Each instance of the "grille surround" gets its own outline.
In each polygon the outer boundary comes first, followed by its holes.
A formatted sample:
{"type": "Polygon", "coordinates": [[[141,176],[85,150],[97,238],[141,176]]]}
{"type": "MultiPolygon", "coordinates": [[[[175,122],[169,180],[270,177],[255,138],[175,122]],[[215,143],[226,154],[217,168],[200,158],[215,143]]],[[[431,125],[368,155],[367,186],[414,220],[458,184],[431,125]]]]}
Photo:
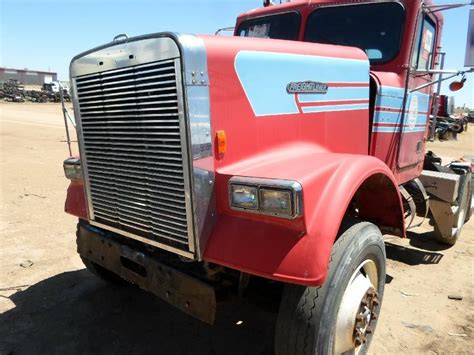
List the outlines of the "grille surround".
{"type": "Polygon", "coordinates": [[[78,120],[78,133],[91,223],[101,227],[193,259],[196,252],[190,187],[189,146],[187,139],[188,126],[185,119],[183,82],[180,58],[174,57],[145,63],[81,75],[74,78],[76,116],[78,120]],[[157,73],[147,73],[150,85],[137,85],[138,78],[132,87],[126,85],[124,94],[118,94],[123,87],[119,81],[126,77],[125,73],[159,66],[172,63],[174,80],[161,80],[162,85],[175,84],[175,96],[167,90],[151,92],[143,87],[153,87],[158,79],[170,79],[172,75],[156,77],[157,73]],[[96,82],[101,83],[101,90],[90,92],[96,82]],[[126,179],[137,179],[137,170],[142,175],[137,183],[126,179]],[[126,92],[135,93],[134,99],[124,96],[126,92]],[[179,194],[179,208],[174,208],[179,194]],[[133,104],[137,94],[141,99],[133,104]],[[105,150],[103,141],[110,145],[105,150]],[[179,143],[180,153],[175,149],[179,143]],[[132,136],[131,131],[139,137],[132,136]],[[160,144],[164,142],[177,144],[160,144]],[[144,198],[140,201],[137,196],[144,198]]]}

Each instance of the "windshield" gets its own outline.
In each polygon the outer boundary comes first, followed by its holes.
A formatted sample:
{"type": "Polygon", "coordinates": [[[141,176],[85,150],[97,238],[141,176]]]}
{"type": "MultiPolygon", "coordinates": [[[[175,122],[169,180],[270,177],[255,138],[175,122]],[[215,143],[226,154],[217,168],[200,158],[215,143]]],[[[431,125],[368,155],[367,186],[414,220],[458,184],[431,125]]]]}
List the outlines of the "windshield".
{"type": "Polygon", "coordinates": [[[358,47],[365,51],[373,64],[385,63],[393,59],[399,52],[403,28],[405,12],[403,6],[396,2],[387,2],[359,5],[354,5],[320,8],[314,11],[308,18],[304,40],[310,42],[358,47]]]}
{"type": "Polygon", "coordinates": [[[238,35],[242,37],[251,37],[268,38],[290,40],[297,40],[298,36],[301,19],[299,13],[293,12],[285,13],[247,20],[242,22],[237,32],[238,35]]]}

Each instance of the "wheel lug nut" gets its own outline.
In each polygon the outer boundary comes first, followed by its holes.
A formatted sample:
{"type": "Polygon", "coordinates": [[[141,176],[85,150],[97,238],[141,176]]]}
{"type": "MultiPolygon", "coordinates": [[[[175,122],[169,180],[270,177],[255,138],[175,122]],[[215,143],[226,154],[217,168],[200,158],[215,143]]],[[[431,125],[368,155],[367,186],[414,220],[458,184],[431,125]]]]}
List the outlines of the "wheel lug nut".
{"type": "Polygon", "coordinates": [[[362,343],[362,341],[358,336],[355,340],[355,344],[356,346],[360,346],[362,343]]]}
{"type": "Polygon", "coordinates": [[[372,319],[376,320],[378,317],[377,313],[373,312],[371,316],[372,319]]]}
{"type": "Polygon", "coordinates": [[[373,305],[375,306],[379,305],[379,301],[377,299],[373,299],[373,305]]]}
{"type": "Polygon", "coordinates": [[[372,330],[369,326],[366,330],[367,335],[368,334],[371,334],[372,332],[372,330]]]}

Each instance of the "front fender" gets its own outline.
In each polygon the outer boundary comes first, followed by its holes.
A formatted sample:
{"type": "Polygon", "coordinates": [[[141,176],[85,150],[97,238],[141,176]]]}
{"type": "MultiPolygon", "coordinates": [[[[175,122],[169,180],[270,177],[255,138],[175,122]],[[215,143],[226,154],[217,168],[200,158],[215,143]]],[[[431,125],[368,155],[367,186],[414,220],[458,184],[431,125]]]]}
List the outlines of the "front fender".
{"type": "Polygon", "coordinates": [[[70,214],[84,220],[88,220],[87,204],[85,196],[84,185],[82,180],[72,180],[69,185],[67,191],[64,209],[66,213],[70,214]]]}
{"type": "Polygon", "coordinates": [[[382,214],[376,213],[377,209],[360,202],[366,220],[371,220],[371,210],[376,215],[374,220],[389,226],[403,230],[403,209],[396,182],[392,173],[382,161],[370,156],[326,152],[307,144],[300,144],[287,147],[217,170],[219,205],[221,214],[204,254],[204,259],[213,262],[253,274],[277,280],[314,286],[322,284],[325,279],[331,249],[347,209],[352,200],[363,186],[363,196],[382,196],[381,206],[386,206],[386,211],[390,216],[384,219],[382,214]],[[304,212],[303,221],[294,221],[297,227],[270,219],[234,211],[228,208],[226,181],[235,175],[252,177],[285,179],[298,181],[303,186],[304,212]]]}

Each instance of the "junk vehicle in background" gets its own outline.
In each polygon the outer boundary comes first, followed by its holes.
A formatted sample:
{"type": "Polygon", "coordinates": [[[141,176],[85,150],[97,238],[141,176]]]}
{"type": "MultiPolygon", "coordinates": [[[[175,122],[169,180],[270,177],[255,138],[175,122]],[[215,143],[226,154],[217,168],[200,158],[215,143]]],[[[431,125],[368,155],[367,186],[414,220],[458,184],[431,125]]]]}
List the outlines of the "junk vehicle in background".
{"type": "Polygon", "coordinates": [[[0,84],[0,98],[7,101],[16,102],[24,102],[25,91],[23,85],[17,80],[13,79],[9,79],[9,80],[0,84]]]}
{"type": "MultiPolygon", "coordinates": [[[[438,99],[439,104],[435,123],[436,127],[435,131],[436,133],[436,137],[440,140],[448,140],[457,139],[457,134],[467,131],[469,122],[468,115],[463,113],[455,113],[454,106],[454,97],[449,97],[445,95],[440,95],[438,99]]],[[[432,122],[434,116],[430,116],[432,122]]],[[[429,123],[433,125],[433,122],[429,123]]]]}
{"type": "Polygon", "coordinates": [[[443,166],[434,154],[425,155],[434,78],[443,22],[439,7],[425,1],[320,1],[294,1],[253,10],[238,16],[233,37],[162,33],[133,37],[118,35],[112,42],[80,54],[71,61],[70,70],[80,155],[64,161],[65,176],[71,180],[65,204],[66,212],[78,217],[77,240],[78,251],[88,269],[108,281],[126,280],[152,292],[187,313],[212,325],[219,297],[231,293],[244,294],[252,278],[282,286],[281,301],[276,327],[275,350],[277,354],[325,354],[367,350],[375,329],[384,292],[386,255],[382,232],[402,236],[422,218],[430,218],[437,240],[454,245],[470,215],[471,188],[471,164],[453,163],[443,166]]]}
{"type": "Polygon", "coordinates": [[[26,101],[42,103],[49,102],[61,102],[61,94],[59,88],[63,88],[62,98],[66,101],[71,101],[71,97],[69,92],[69,88],[65,85],[55,81],[48,83],[44,83],[41,90],[25,90],[25,88],[17,79],[10,79],[4,83],[0,83],[0,99],[3,99],[7,101],[18,102],[24,102],[26,101]]]}

